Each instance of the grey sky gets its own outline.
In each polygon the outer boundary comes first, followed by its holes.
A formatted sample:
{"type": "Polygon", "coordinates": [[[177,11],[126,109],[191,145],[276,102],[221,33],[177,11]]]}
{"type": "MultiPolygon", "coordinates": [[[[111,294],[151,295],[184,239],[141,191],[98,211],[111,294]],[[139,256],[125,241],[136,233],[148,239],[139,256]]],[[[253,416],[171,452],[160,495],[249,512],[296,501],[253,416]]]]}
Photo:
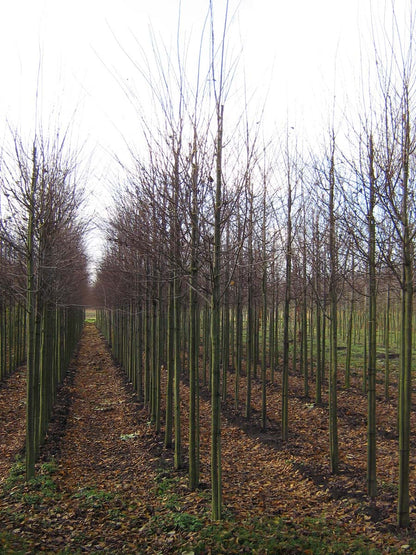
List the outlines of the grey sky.
{"type": "MultiPolygon", "coordinates": [[[[188,69],[196,66],[195,56],[209,4],[207,0],[131,0],[0,0],[0,63],[2,78],[0,93],[0,117],[3,141],[9,125],[28,138],[33,133],[35,112],[45,128],[58,118],[62,126],[74,120],[74,141],[84,145],[84,152],[90,159],[92,204],[99,209],[108,204],[106,177],[112,174],[112,152],[123,158],[126,154],[124,140],[134,145],[140,134],[138,112],[151,114],[153,107],[148,102],[147,86],[129,57],[142,67],[145,59],[154,64],[150,36],[152,32],[161,50],[175,51],[179,7],[181,3],[181,24],[180,43],[186,52],[188,69]],[[140,107],[129,101],[122,90],[128,86],[136,91],[140,107]]],[[[230,56],[241,57],[237,80],[244,80],[253,103],[261,105],[267,96],[265,115],[271,130],[290,119],[302,135],[314,135],[325,124],[335,93],[341,112],[349,102],[355,102],[360,74],[360,54],[368,52],[372,42],[370,12],[374,21],[388,27],[392,2],[381,0],[230,0],[230,12],[235,15],[229,26],[228,45],[230,56]]],[[[220,26],[225,0],[214,0],[214,8],[220,26]]],[[[408,6],[411,0],[405,0],[392,5],[408,6]]],[[[234,109],[240,101],[233,97],[234,109]]]]}

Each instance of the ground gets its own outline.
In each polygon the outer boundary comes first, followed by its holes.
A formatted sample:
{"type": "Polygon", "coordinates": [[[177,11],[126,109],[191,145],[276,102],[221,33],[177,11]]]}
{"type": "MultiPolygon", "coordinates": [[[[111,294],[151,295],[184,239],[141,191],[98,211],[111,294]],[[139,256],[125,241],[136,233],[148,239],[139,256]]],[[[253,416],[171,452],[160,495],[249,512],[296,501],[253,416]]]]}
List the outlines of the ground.
{"type": "MultiPolygon", "coordinates": [[[[366,435],[366,400],[358,385],[347,391],[340,386],[339,399],[340,473],[337,477],[330,474],[328,456],[328,417],[325,397],[322,407],[303,397],[301,377],[291,375],[290,423],[289,441],[282,445],[279,434],[280,382],[268,386],[268,430],[259,429],[260,387],[255,379],[253,391],[253,419],[249,423],[243,418],[244,380],[241,385],[241,405],[237,411],[230,397],[224,405],[222,435],[224,521],[211,523],[209,482],[210,408],[208,392],[202,389],[201,406],[201,488],[191,493],[187,487],[186,456],[183,470],[173,471],[173,452],[163,448],[163,436],[155,433],[146,408],[141,405],[121,369],[113,363],[110,352],[93,324],[87,322],[79,347],[64,384],[61,388],[48,436],[43,446],[36,480],[25,485],[21,455],[24,443],[24,370],[20,370],[3,383],[0,388],[0,536],[0,553],[245,553],[365,553],[416,552],[414,518],[410,531],[401,531],[396,527],[397,475],[397,437],[395,426],[397,406],[394,400],[388,403],[378,397],[378,497],[372,503],[365,494],[366,435]]],[[[188,387],[185,382],[181,385],[184,449],[186,455],[188,387]]],[[[235,375],[229,375],[229,393],[233,391],[235,375]]],[[[414,464],[412,460],[412,506],[414,502],[414,464]]]]}

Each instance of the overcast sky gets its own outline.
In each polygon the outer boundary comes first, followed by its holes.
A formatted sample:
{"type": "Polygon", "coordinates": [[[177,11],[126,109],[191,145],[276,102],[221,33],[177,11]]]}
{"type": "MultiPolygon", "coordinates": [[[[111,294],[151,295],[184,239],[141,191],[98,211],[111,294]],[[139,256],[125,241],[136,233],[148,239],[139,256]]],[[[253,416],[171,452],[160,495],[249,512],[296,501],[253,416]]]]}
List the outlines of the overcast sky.
{"type": "MultiPolygon", "coordinates": [[[[9,125],[28,138],[33,131],[35,112],[46,128],[51,114],[64,126],[72,119],[75,123],[75,141],[84,145],[84,152],[91,155],[91,193],[97,206],[108,202],[106,176],[111,174],[112,155],[125,156],[124,141],[134,142],[140,134],[140,122],[136,113],[153,110],[152,105],[146,106],[147,93],[145,84],[132,60],[142,67],[146,58],[151,68],[154,59],[151,35],[160,49],[175,53],[179,7],[181,3],[181,26],[180,41],[187,53],[187,66],[195,68],[195,57],[209,4],[208,0],[65,0],[0,0],[0,58],[2,81],[0,89],[0,118],[3,141],[9,125]],[[128,100],[123,90],[127,86],[135,90],[142,104],[139,108],[128,100]]],[[[377,22],[388,20],[391,4],[390,0],[230,0],[230,13],[234,15],[227,35],[229,54],[240,58],[238,80],[243,75],[253,103],[263,104],[267,96],[266,120],[279,127],[288,117],[301,133],[312,131],[324,124],[335,94],[340,105],[357,94],[360,54],[368,52],[371,41],[370,13],[377,22]]],[[[213,0],[215,14],[221,22],[225,0],[213,0]]],[[[395,5],[408,5],[410,0],[398,0],[395,5]]]]}

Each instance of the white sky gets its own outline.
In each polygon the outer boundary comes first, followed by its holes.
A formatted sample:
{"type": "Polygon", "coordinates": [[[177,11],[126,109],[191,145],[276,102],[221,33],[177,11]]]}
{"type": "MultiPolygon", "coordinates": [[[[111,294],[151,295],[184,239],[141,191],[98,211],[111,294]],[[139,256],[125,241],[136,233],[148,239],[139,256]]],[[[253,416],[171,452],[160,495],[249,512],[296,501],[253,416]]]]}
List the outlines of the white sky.
{"type": "MultiPolygon", "coordinates": [[[[152,112],[152,106],[146,106],[146,87],[123,49],[142,66],[144,53],[152,62],[150,28],[160,44],[173,51],[176,38],[179,0],[19,0],[0,0],[0,68],[2,79],[0,90],[0,123],[2,141],[7,134],[7,124],[29,138],[34,128],[37,81],[39,75],[38,117],[46,123],[58,113],[62,127],[73,118],[79,145],[85,143],[84,152],[91,155],[91,171],[90,188],[93,205],[100,210],[108,201],[106,176],[112,172],[110,152],[122,157],[125,153],[122,137],[135,142],[140,134],[140,124],[135,107],[130,104],[113,74],[117,72],[124,84],[135,88],[143,104],[142,109],[152,112]]],[[[268,90],[266,112],[267,120],[278,127],[289,118],[301,133],[325,126],[335,92],[340,103],[357,94],[360,52],[371,44],[369,17],[371,9],[375,18],[382,20],[385,7],[392,6],[389,0],[230,0],[231,12],[239,5],[237,16],[230,25],[228,38],[231,57],[242,49],[239,80],[244,70],[248,91],[256,91],[254,103],[262,104],[268,90]]],[[[188,65],[192,67],[208,5],[208,0],[182,0],[181,44],[189,42],[188,65]]],[[[225,0],[214,0],[214,8],[220,19],[225,0]]],[[[410,0],[397,0],[396,5],[408,5],[410,0]]]]}

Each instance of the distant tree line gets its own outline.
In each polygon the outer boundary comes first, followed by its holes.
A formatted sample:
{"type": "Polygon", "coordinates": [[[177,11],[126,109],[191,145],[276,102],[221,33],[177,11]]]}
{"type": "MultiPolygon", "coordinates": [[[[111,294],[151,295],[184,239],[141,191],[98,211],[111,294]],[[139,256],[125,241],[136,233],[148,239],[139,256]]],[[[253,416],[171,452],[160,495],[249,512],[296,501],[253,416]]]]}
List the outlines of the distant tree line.
{"type": "Polygon", "coordinates": [[[82,197],[76,174],[77,162],[69,153],[66,143],[67,137],[57,132],[54,138],[48,138],[39,132],[28,145],[15,133],[11,134],[11,140],[3,152],[0,174],[1,192],[0,235],[0,300],[1,378],[7,377],[19,364],[26,363],[27,392],[26,437],[26,475],[28,479],[34,476],[36,462],[41,444],[46,433],[58,386],[66,375],[70,359],[77,344],[83,324],[85,295],[88,286],[86,257],[84,244],[85,226],[79,216],[82,197]]]}

